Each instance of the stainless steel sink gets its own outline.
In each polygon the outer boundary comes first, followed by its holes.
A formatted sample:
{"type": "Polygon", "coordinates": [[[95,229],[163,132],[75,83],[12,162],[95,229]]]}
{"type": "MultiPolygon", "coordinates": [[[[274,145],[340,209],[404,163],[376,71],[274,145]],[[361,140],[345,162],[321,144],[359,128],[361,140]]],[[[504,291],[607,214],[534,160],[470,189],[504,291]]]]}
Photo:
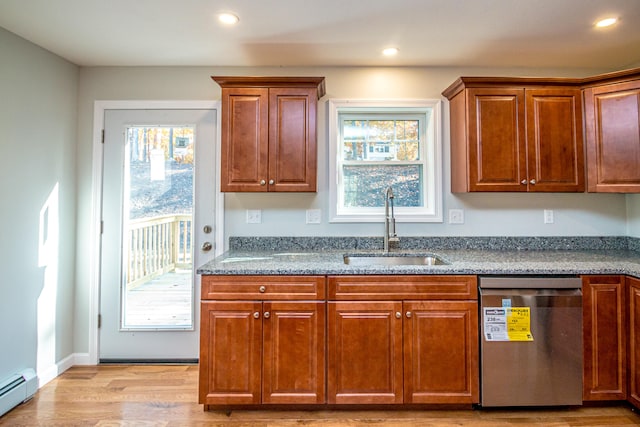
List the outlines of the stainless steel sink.
{"type": "Polygon", "coordinates": [[[363,254],[359,254],[355,255],[344,255],[344,263],[348,265],[363,266],[390,266],[413,265],[424,265],[428,266],[439,265],[447,265],[448,263],[441,258],[435,255],[395,255],[363,254]]]}

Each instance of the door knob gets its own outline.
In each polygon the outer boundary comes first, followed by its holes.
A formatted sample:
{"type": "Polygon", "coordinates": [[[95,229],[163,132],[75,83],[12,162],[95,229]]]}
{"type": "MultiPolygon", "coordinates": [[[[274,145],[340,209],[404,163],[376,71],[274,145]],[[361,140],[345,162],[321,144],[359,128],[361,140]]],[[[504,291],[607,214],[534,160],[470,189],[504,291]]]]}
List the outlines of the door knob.
{"type": "Polygon", "coordinates": [[[203,252],[207,252],[211,250],[213,247],[213,245],[209,242],[204,242],[201,247],[201,249],[203,252]]]}

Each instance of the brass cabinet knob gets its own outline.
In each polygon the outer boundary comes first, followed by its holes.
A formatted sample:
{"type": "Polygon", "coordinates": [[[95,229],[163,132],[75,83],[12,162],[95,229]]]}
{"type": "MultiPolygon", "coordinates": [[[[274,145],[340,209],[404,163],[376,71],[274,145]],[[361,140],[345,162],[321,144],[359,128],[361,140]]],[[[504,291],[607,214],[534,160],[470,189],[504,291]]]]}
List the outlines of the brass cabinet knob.
{"type": "Polygon", "coordinates": [[[265,186],[266,185],[266,181],[265,180],[261,180],[260,183],[261,186],[265,186]]]}
{"type": "Polygon", "coordinates": [[[270,317],[270,313],[268,312],[264,312],[263,316],[264,316],[265,319],[269,319],[270,317]]]}
{"type": "Polygon", "coordinates": [[[401,318],[401,314],[400,312],[396,312],[396,315],[395,313],[396,318],[400,319],[401,318]]]}
{"type": "Polygon", "coordinates": [[[272,185],[276,182],[272,179],[269,180],[269,185],[272,185]]]}
{"type": "Polygon", "coordinates": [[[411,318],[412,314],[410,311],[407,311],[406,313],[406,317],[409,318],[411,318]]]}
{"type": "Polygon", "coordinates": [[[261,293],[265,293],[266,291],[266,286],[263,285],[259,287],[259,292],[261,293]]]}
{"type": "Polygon", "coordinates": [[[260,317],[260,313],[258,312],[254,312],[253,316],[255,319],[259,319],[260,317]]]}

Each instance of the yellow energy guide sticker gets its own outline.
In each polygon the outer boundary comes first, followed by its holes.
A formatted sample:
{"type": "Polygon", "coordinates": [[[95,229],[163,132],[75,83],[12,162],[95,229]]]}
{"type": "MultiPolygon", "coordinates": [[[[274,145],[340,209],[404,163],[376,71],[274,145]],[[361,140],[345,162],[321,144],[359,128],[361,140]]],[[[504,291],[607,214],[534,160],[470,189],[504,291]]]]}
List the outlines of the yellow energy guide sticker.
{"type": "Polygon", "coordinates": [[[533,337],[530,328],[530,307],[514,307],[510,308],[507,308],[506,316],[507,326],[507,333],[510,341],[533,341],[533,337]]]}

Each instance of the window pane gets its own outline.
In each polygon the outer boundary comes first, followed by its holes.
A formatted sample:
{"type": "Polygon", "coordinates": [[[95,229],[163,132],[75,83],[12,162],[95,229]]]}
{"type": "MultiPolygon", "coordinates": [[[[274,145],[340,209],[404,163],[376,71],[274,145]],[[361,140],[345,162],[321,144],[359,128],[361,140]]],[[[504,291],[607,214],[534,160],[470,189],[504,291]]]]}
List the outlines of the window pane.
{"type": "Polygon", "coordinates": [[[342,159],[347,160],[372,161],[415,161],[420,160],[420,121],[412,119],[400,120],[362,120],[344,119],[342,123],[342,159]]]}
{"type": "Polygon", "coordinates": [[[384,200],[383,193],[388,186],[392,186],[394,193],[394,206],[401,207],[423,207],[421,179],[423,173],[421,165],[383,165],[372,165],[354,166],[343,166],[343,175],[344,207],[384,207],[384,200]]]}
{"type": "Polygon", "coordinates": [[[191,126],[159,127],[134,126],[127,128],[128,154],[125,158],[125,181],[123,223],[123,256],[122,329],[189,329],[193,327],[192,236],[194,137],[195,128],[191,126]]]}

